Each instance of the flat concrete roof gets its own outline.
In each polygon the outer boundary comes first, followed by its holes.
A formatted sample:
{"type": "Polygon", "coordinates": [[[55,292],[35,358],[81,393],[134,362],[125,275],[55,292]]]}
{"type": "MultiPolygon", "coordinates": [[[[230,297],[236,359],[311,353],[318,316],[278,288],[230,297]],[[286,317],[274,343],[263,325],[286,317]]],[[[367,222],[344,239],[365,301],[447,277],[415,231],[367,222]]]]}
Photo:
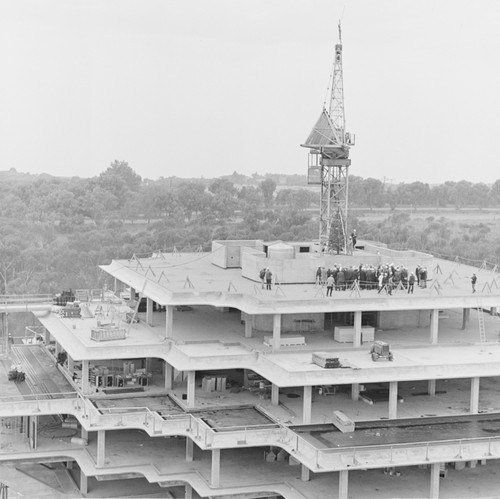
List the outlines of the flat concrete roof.
{"type": "MultiPolygon", "coordinates": [[[[240,268],[223,268],[211,263],[211,253],[175,253],[147,258],[124,260],[114,260],[109,264],[100,267],[123,283],[162,305],[210,305],[218,307],[233,307],[250,314],[301,313],[354,311],[406,310],[444,308],[477,307],[479,302],[483,306],[500,306],[500,273],[492,270],[483,270],[454,262],[435,258],[433,267],[428,269],[428,279],[427,288],[419,288],[415,283],[415,292],[411,296],[403,290],[395,290],[392,296],[372,290],[359,290],[334,291],[332,298],[326,297],[326,289],[314,283],[315,275],[311,271],[311,282],[307,284],[289,284],[273,285],[271,290],[262,289],[260,281],[244,277],[240,268]],[[473,273],[477,274],[476,294],[472,293],[470,278],[473,273]]],[[[360,265],[371,254],[356,250],[354,254],[360,265]]],[[[318,258],[312,254],[311,258],[318,258]]]]}

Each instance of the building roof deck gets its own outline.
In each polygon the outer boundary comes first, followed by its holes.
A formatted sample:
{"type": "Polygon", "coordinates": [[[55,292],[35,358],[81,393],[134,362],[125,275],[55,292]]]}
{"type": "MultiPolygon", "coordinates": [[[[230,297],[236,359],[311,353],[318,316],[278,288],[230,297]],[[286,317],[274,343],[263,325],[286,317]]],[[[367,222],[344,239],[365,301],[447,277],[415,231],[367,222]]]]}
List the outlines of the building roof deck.
{"type": "MultiPolygon", "coordinates": [[[[233,307],[251,314],[351,311],[429,309],[435,308],[436,301],[442,302],[444,308],[477,306],[479,301],[484,306],[495,306],[500,303],[500,274],[492,270],[482,270],[447,260],[433,259],[433,266],[428,268],[428,280],[426,289],[415,286],[414,294],[410,295],[405,290],[397,289],[390,295],[367,289],[339,291],[334,290],[332,298],[326,297],[326,288],[315,284],[315,274],[312,270],[309,283],[285,284],[274,283],[271,290],[263,289],[257,275],[252,279],[243,276],[241,268],[223,268],[211,263],[211,253],[183,253],[165,254],[160,257],[156,254],[150,258],[123,260],[113,260],[111,264],[100,267],[125,284],[162,305],[187,305],[204,304],[223,307],[233,307]],[[477,292],[473,295],[470,278],[474,272],[479,277],[476,286],[477,292]]],[[[356,265],[363,264],[367,258],[372,258],[374,254],[364,251],[356,251],[349,261],[356,261],[356,265]]],[[[318,254],[309,255],[320,266],[326,260],[318,254]]],[[[408,271],[413,271],[414,259],[408,258],[408,271]]],[[[337,258],[340,265],[344,265],[342,258],[346,257],[342,255],[337,258]]],[[[336,256],[329,256],[329,261],[336,262],[336,256]]]]}

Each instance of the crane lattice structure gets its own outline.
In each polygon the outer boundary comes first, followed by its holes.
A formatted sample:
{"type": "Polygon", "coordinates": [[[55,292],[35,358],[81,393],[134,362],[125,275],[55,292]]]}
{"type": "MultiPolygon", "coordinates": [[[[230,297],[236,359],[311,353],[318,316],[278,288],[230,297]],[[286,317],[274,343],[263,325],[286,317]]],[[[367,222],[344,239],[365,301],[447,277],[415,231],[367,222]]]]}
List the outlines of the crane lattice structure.
{"type": "Polygon", "coordinates": [[[326,107],[326,100],[319,118],[303,146],[309,148],[308,179],[308,184],[317,184],[321,185],[320,196],[319,237],[320,251],[348,252],[347,223],[348,193],[348,168],[351,162],[349,158],[349,148],[354,145],[354,136],[345,131],[345,121],[342,58],[342,50],[341,29],[339,23],[339,41],[335,46],[335,56],[331,82],[328,111],[326,107]]]}

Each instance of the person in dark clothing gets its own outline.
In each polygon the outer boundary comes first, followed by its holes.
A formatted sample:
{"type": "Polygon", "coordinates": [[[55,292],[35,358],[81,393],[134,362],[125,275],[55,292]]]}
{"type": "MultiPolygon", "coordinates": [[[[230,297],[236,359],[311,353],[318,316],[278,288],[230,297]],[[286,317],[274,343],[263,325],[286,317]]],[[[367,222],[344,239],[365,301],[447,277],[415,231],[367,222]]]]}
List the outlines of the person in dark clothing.
{"type": "Polygon", "coordinates": [[[477,281],[477,277],[475,273],[474,273],[471,278],[472,292],[473,293],[477,292],[476,291],[475,286],[477,281]]]}
{"type": "Polygon", "coordinates": [[[410,273],[408,280],[408,294],[413,294],[414,288],[415,279],[415,275],[412,273],[410,273]]]}
{"type": "Polygon", "coordinates": [[[271,290],[272,282],[272,273],[268,267],[266,270],[265,276],[266,282],[266,288],[267,290],[271,290]]]}

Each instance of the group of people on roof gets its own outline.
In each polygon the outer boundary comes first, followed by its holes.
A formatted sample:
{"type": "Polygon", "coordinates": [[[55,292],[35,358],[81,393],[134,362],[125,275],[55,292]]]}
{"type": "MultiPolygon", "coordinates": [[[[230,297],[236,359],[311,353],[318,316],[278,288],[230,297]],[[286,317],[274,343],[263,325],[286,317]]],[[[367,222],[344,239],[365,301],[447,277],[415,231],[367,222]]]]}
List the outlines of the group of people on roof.
{"type": "Polygon", "coordinates": [[[392,263],[390,264],[381,264],[377,266],[373,265],[343,266],[336,264],[329,268],[319,266],[316,272],[316,285],[327,286],[327,296],[331,296],[332,290],[341,291],[352,288],[353,284],[356,282],[359,288],[370,290],[378,289],[379,293],[384,290],[390,295],[395,288],[402,286],[409,293],[413,293],[415,282],[422,288],[426,287],[428,273],[426,268],[419,265],[415,268],[415,273],[409,271],[407,267],[403,266],[397,266],[392,263]]]}

